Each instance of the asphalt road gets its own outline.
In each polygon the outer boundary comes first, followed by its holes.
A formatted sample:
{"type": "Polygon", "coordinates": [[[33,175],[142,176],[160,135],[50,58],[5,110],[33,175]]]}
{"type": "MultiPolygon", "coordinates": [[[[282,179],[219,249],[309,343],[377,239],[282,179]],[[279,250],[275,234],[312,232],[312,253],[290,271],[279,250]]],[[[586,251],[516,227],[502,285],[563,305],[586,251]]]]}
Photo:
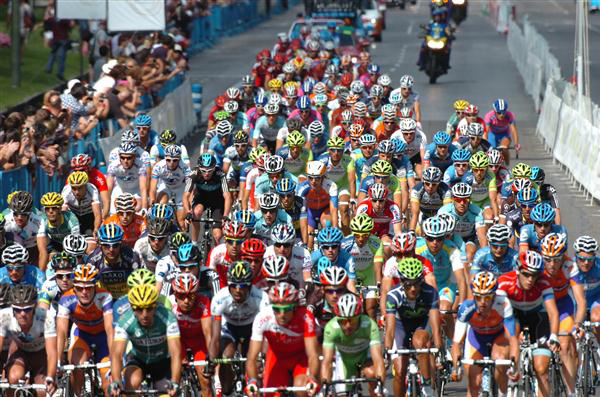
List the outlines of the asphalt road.
{"type": "MultiPolygon", "coordinates": [[[[482,16],[480,3],[471,2],[467,20],[458,28],[452,50],[451,63],[452,68],[448,75],[440,77],[437,85],[429,85],[425,74],[417,70],[416,63],[421,42],[418,37],[420,24],[428,21],[428,4],[422,0],[415,6],[410,6],[405,10],[387,9],[387,27],[383,35],[383,41],[372,48],[373,58],[397,85],[401,75],[410,74],[415,77],[415,90],[420,94],[424,128],[430,138],[438,130],[444,128],[447,119],[451,113],[453,100],[464,98],[479,106],[481,112],[489,110],[493,101],[499,97],[507,99],[510,108],[516,115],[523,148],[520,154],[520,161],[540,166],[546,171],[546,181],[554,185],[559,192],[563,223],[568,229],[571,240],[584,233],[600,237],[598,222],[600,215],[599,206],[589,206],[584,197],[570,182],[568,177],[544,150],[535,134],[535,128],[538,116],[531,100],[524,91],[522,79],[510,57],[506,44],[506,37],[496,33],[489,20],[482,16]]],[[[209,107],[209,102],[231,85],[238,83],[243,75],[249,72],[257,54],[261,49],[272,45],[278,32],[287,30],[300,8],[296,8],[265,23],[241,35],[225,39],[214,48],[197,55],[190,62],[192,78],[204,84],[205,117],[209,107]]],[[[543,12],[560,17],[558,9],[572,3],[568,0],[550,0],[539,14],[543,19],[543,12]]],[[[448,385],[448,395],[465,395],[465,382],[459,385],[448,385]]],[[[567,53],[569,39],[561,36],[565,57],[567,53]]],[[[535,8],[534,2],[520,3],[519,8],[535,8]]],[[[564,32],[571,31],[566,21],[558,25],[564,32]]],[[[196,148],[188,148],[194,159],[198,154],[196,148]]],[[[537,16],[532,15],[532,20],[537,21],[537,16]]],[[[566,70],[561,57],[561,67],[566,70]]]]}

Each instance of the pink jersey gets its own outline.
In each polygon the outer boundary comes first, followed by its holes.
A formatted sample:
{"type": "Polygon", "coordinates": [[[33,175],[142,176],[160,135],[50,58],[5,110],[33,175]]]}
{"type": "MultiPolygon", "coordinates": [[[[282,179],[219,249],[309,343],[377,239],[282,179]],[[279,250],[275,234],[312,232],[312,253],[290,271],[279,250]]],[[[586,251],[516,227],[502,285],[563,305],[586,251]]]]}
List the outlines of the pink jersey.
{"type": "MultiPolygon", "coordinates": [[[[318,112],[314,110],[311,110],[310,121],[319,120],[320,122],[324,121],[322,119],[322,115],[318,112]]],[[[295,109],[288,117],[288,119],[294,118],[301,119],[300,113],[300,109],[295,109]]]]}
{"type": "Polygon", "coordinates": [[[502,120],[498,119],[494,110],[490,110],[484,117],[485,123],[489,131],[495,134],[505,134],[509,133],[509,127],[514,124],[514,115],[508,110],[502,120]]]}

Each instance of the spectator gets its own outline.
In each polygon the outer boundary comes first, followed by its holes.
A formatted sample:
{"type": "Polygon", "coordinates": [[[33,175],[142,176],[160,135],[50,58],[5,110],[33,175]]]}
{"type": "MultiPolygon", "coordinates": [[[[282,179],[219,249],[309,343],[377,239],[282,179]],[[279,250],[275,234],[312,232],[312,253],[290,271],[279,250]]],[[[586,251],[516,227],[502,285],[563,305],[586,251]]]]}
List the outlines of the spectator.
{"type": "Polygon", "coordinates": [[[79,117],[86,116],[95,112],[95,107],[92,103],[88,106],[84,105],[82,101],[87,95],[87,88],[77,79],[69,80],[67,92],[61,95],[62,107],[66,109],[70,112],[70,118],[71,122],[70,127],[72,132],[76,129],[79,122],[79,117]]]}
{"type": "Polygon", "coordinates": [[[41,107],[49,112],[57,118],[62,109],[62,103],[59,92],[54,90],[50,90],[45,93],[43,99],[43,107],[41,107]]]}
{"type": "Polygon", "coordinates": [[[101,76],[102,70],[102,66],[108,62],[109,48],[105,45],[101,45],[98,51],[98,56],[95,60],[90,74],[90,81],[95,81],[101,76]]]}
{"type": "Polygon", "coordinates": [[[61,80],[65,80],[64,75],[65,64],[67,52],[70,49],[71,43],[69,36],[70,31],[73,25],[73,22],[69,20],[61,20],[57,21],[53,18],[52,27],[52,34],[51,51],[49,55],[48,62],[45,69],[46,73],[52,73],[53,67],[57,57],[58,57],[58,64],[57,77],[61,80]]]}

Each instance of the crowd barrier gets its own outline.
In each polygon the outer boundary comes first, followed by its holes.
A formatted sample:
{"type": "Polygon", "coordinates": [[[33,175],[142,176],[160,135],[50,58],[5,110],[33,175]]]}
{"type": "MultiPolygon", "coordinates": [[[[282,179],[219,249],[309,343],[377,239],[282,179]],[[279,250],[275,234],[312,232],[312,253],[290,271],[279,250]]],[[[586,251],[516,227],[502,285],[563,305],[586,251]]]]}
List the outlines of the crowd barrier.
{"type": "Polygon", "coordinates": [[[510,19],[515,17],[515,7],[510,0],[488,0],[485,8],[486,8],[493,23],[496,28],[497,32],[505,34],[509,32],[509,23],[510,19]]]}

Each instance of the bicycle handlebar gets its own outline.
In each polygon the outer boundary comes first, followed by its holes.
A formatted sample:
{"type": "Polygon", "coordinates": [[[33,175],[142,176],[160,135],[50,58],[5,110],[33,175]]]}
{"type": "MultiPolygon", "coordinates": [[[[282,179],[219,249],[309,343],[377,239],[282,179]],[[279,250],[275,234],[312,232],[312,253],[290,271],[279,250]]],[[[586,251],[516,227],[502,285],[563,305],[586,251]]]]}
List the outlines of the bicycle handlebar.
{"type": "Polygon", "coordinates": [[[439,348],[423,348],[419,349],[391,349],[387,350],[387,353],[390,354],[409,355],[410,354],[422,354],[424,353],[435,354],[439,352],[439,348]]]}
{"type": "Polygon", "coordinates": [[[28,389],[39,390],[46,390],[46,385],[44,384],[24,384],[26,383],[20,384],[11,384],[7,382],[0,382],[0,389],[19,389],[24,390],[28,389]]]}
{"type": "Polygon", "coordinates": [[[333,380],[325,383],[329,385],[342,384],[363,383],[381,382],[379,378],[364,378],[358,377],[360,378],[353,378],[338,380],[333,380]]]}
{"type": "Polygon", "coordinates": [[[269,387],[259,388],[258,391],[260,393],[266,393],[289,392],[305,392],[309,389],[305,386],[289,386],[287,387],[269,387]]]}
{"type": "Polygon", "coordinates": [[[97,369],[106,368],[110,368],[111,364],[110,360],[109,362],[93,363],[71,364],[63,365],[59,367],[60,370],[67,371],[78,369],[99,368],[97,369]]]}
{"type": "Polygon", "coordinates": [[[485,358],[483,359],[463,359],[459,362],[462,364],[471,365],[485,365],[506,366],[510,366],[514,365],[513,361],[508,359],[498,359],[494,360],[494,359],[485,358]]]}
{"type": "Polygon", "coordinates": [[[242,363],[247,361],[247,358],[243,357],[241,358],[222,358],[210,360],[199,360],[191,362],[190,364],[194,366],[205,366],[212,363],[213,364],[229,364],[242,363]]]}

